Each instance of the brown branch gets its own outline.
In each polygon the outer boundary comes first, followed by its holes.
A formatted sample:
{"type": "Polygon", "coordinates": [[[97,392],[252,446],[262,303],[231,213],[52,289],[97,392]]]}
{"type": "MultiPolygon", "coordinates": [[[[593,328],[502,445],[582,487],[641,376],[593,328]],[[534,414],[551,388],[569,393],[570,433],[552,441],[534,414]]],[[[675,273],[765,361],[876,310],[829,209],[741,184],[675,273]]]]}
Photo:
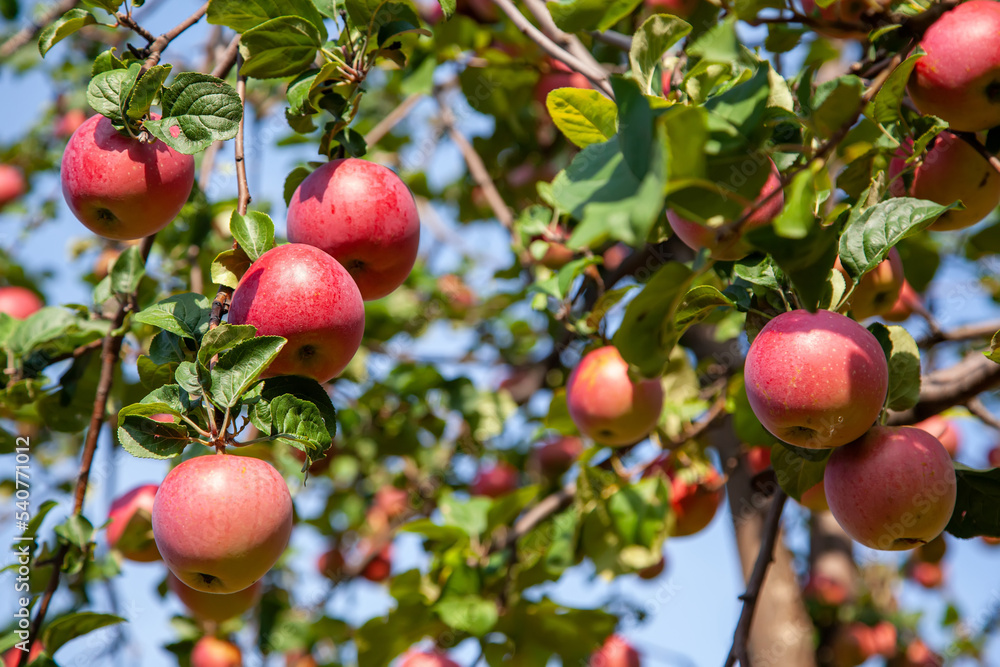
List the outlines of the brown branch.
{"type": "Polygon", "coordinates": [[[888,420],[891,425],[913,424],[957,405],[964,405],[981,393],[1000,386],[1000,365],[992,361],[979,352],[974,352],[952,367],[935,371],[922,377],[920,395],[917,404],[909,410],[891,413],[888,420]]]}
{"type": "Polygon", "coordinates": [[[612,30],[600,31],[590,31],[590,36],[596,40],[625,51],[630,51],[632,46],[632,37],[612,30]]]}
{"type": "Polygon", "coordinates": [[[169,31],[159,36],[150,44],[149,48],[150,52],[143,65],[142,70],[146,71],[155,66],[159,63],[162,53],[171,42],[182,33],[201,19],[206,14],[209,3],[206,2],[194,13],[182,22],[169,31]]]}
{"type": "MultiPolygon", "coordinates": [[[[593,55],[583,44],[577,36],[565,32],[556,25],[548,9],[544,0],[522,0],[538,22],[542,32],[560,46],[582,62],[586,64],[595,71],[603,71],[601,65],[593,55]]],[[[603,81],[607,82],[607,77],[605,73],[603,81]]]]}
{"type": "MultiPolygon", "coordinates": [[[[119,332],[131,307],[135,294],[122,298],[110,328],[102,342],[102,362],[89,427],[85,438],[79,473],[75,487],[73,515],[80,515],[83,508],[91,468],[101,429],[106,417],[108,400],[113,381],[115,365],[118,361],[125,332],[119,332]]],[[[58,586],[61,568],[69,549],[68,543],[63,543],[52,560],[52,574],[31,625],[27,650],[20,655],[19,667],[27,665],[32,645],[38,636],[52,598],[58,586]]],[[[147,260],[156,234],[143,238],[140,250],[143,261],[147,260]]]]}
{"type": "Polygon", "coordinates": [[[723,392],[710,407],[703,417],[696,422],[694,422],[684,429],[682,433],[662,444],[664,449],[672,450],[676,449],[691,440],[698,437],[715,424],[718,420],[726,415],[725,409],[726,405],[726,396],[723,392]]]}
{"type": "Polygon", "coordinates": [[[211,75],[217,78],[226,78],[236,62],[237,58],[240,35],[236,35],[232,39],[226,49],[215,68],[212,70],[211,75]]]}
{"type": "Polygon", "coordinates": [[[139,25],[130,15],[122,13],[117,13],[115,16],[119,24],[129,29],[143,38],[147,40],[147,45],[151,45],[156,39],[154,35],[144,28],[139,25]]]}
{"type": "Polygon", "coordinates": [[[1000,431],[1000,419],[989,411],[978,397],[966,401],[966,408],[975,416],[989,426],[1000,431]]]}
{"type": "Polygon", "coordinates": [[[0,59],[7,58],[21,48],[34,40],[42,29],[58,17],[72,9],[78,4],[78,0],[63,0],[54,4],[41,16],[37,22],[33,22],[17,32],[0,45],[0,59]]]}
{"type": "Polygon", "coordinates": [[[366,145],[371,146],[375,145],[383,138],[400,122],[401,122],[412,109],[422,98],[424,94],[418,93],[414,93],[409,96],[371,129],[365,137],[366,145]]]}
{"type": "Polygon", "coordinates": [[[996,320],[964,326],[948,331],[936,331],[918,341],[918,345],[923,348],[930,347],[942,342],[954,342],[990,338],[1000,330],[1000,321],[996,320]]]}
{"type": "Polygon", "coordinates": [[[779,487],[773,498],[766,521],[759,554],[747,584],[746,592],[740,598],[744,604],[734,635],[733,644],[724,666],[731,667],[738,659],[743,667],[749,667],[748,648],[749,635],[758,597],[766,575],[768,567],[774,556],[774,549],[779,532],[781,514],[787,498],[786,493],[779,487]]]}
{"type": "Polygon", "coordinates": [[[557,44],[531,23],[516,7],[511,0],[493,0],[494,3],[504,11],[519,30],[543,49],[547,54],[587,77],[596,88],[613,99],[614,97],[606,72],[599,68],[595,68],[584,62],[557,44]]]}
{"type": "Polygon", "coordinates": [[[551,516],[564,509],[571,504],[576,492],[576,483],[569,483],[565,487],[546,497],[522,515],[516,522],[504,542],[492,550],[497,551],[502,549],[513,548],[516,542],[551,516]]]}

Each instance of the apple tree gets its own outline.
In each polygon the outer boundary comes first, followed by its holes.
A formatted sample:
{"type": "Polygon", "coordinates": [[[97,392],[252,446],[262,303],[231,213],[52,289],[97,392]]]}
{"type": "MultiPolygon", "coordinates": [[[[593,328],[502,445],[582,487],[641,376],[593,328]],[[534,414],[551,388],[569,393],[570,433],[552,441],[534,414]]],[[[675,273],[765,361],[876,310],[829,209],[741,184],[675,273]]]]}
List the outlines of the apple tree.
{"type": "MultiPolygon", "coordinates": [[[[951,597],[933,642],[900,582],[939,591],[954,555],[1000,542],[1000,449],[986,446],[1000,427],[996,260],[1000,239],[1000,1],[804,0],[439,0],[213,0],[191,8],[155,0],[61,0],[47,5],[1,0],[6,36],[0,46],[1,81],[42,80],[49,94],[44,109],[0,145],[0,350],[0,447],[15,556],[6,571],[17,600],[0,642],[7,665],[55,665],[88,633],[143,632],[127,607],[103,604],[133,567],[184,607],[166,647],[183,666],[390,664],[419,667],[473,664],[637,666],[664,660],[630,635],[657,616],[634,599],[571,605],[558,587],[574,577],[655,583],[671,576],[670,545],[730,519],[742,589],[725,642],[709,651],[720,664],[846,667],[870,660],[908,666],[986,659],[995,620],[979,624],[951,597]],[[361,619],[327,603],[350,600],[364,580],[381,588],[387,610],[361,619]],[[123,488],[95,460],[102,450],[160,482],[123,488]],[[324,586],[320,595],[297,579],[303,568],[324,586]],[[115,492],[107,513],[94,495],[115,492]]],[[[89,663],[108,665],[127,644],[116,640],[89,663]]],[[[720,618],[692,618],[670,639],[720,618]]]]}

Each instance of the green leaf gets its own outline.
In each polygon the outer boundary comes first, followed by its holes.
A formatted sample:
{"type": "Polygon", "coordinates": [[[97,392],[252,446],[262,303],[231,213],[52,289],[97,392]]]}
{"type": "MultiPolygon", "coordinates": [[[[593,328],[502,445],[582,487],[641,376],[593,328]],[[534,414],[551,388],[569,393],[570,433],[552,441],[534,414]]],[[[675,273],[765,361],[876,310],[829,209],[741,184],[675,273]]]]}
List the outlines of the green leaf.
{"type": "Polygon", "coordinates": [[[438,601],[433,608],[442,621],[450,627],[460,632],[466,632],[477,637],[482,637],[493,629],[499,618],[497,603],[491,599],[487,599],[474,595],[465,596],[450,596],[438,601]]]}
{"type": "Polygon", "coordinates": [[[303,19],[293,16],[282,16],[267,21],[243,33],[239,49],[245,60],[240,73],[250,77],[265,79],[297,75],[311,65],[324,41],[314,25],[303,19]]]}
{"type": "Polygon", "coordinates": [[[118,414],[118,426],[122,426],[128,416],[150,417],[154,415],[165,414],[180,415],[181,411],[175,410],[171,405],[161,402],[145,402],[137,403],[122,408],[118,414]]]}
{"type": "MultiPolygon", "coordinates": [[[[212,0],[208,7],[207,19],[210,24],[225,25],[240,33],[244,33],[272,19],[289,16],[303,18],[313,26],[320,36],[320,42],[326,41],[328,37],[319,5],[307,0],[212,0]]],[[[327,11],[335,10],[337,2],[329,0],[325,3],[327,11]]],[[[335,13],[326,16],[337,18],[335,13]]]]}
{"type": "MultiPolygon", "coordinates": [[[[124,449],[137,458],[167,459],[179,455],[185,446],[192,441],[185,428],[175,424],[156,421],[140,415],[127,415],[120,419],[121,424],[118,428],[118,437],[124,449]]],[[[160,410],[159,412],[173,412],[160,410]]]]}
{"type": "Polygon", "coordinates": [[[597,91],[572,88],[561,88],[550,92],[546,100],[546,106],[553,121],[558,128],[572,143],[581,148],[594,144],[605,142],[616,135],[617,106],[597,91]]]}
{"type": "Polygon", "coordinates": [[[312,0],[314,5],[321,14],[329,18],[335,19],[339,19],[339,11],[343,4],[342,0],[312,0]]]}
{"type": "Polygon", "coordinates": [[[275,247],[274,230],[274,224],[271,219],[266,213],[255,211],[248,211],[245,217],[234,210],[231,217],[230,230],[234,238],[239,244],[241,248],[252,262],[256,261],[262,254],[275,247]]]}
{"type": "Polygon", "coordinates": [[[946,531],[959,538],[966,539],[977,536],[1000,537],[1000,468],[985,471],[973,469],[957,462],[955,466],[958,488],[955,509],[948,525],[946,531]]]}
{"type": "Polygon", "coordinates": [[[287,175],[283,189],[283,198],[286,205],[290,204],[292,196],[301,183],[307,177],[312,173],[312,169],[300,166],[295,168],[287,175]]]}
{"type": "Polygon", "coordinates": [[[771,459],[778,483],[788,495],[798,501],[803,493],[822,481],[827,461],[833,450],[809,450],[815,455],[810,460],[800,456],[798,448],[793,448],[781,442],[779,446],[772,447],[771,459]]]}
{"type": "Polygon", "coordinates": [[[888,409],[896,411],[906,410],[914,406],[919,398],[921,380],[919,351],[916,341],[902,326],[886,326],[880,323],[875,323],[868,328],[876,337],[885,353],[889,369],[889,385],[886,403],[888,409]]]}
{"type": "Polygon", "coordinates": [[[901,111],[902,102],[905,97],[905,89],[917,61],[921,58],[923,54],[914,54],[909,57],[893,70],[875,97],[874,102],[874,118],[876,122],[887,125],[889,124],[903,122],[901,111]]]}
{"type": "Polygon", "coordinates": [[[177,366],[177,362],[169,362],[165,364],[157,364],[149,357],[141,354],[137,361],[137,368],[141,385],[149,391],[156,389],[164,385],[172,382],[177,366]]]}
{"type": "MultiPolygon", "coordinates": [[[[258,405],[263,405],[283,395],[290,395],[309,402],[317,407],[323,419],[330,442],[336,435],[337,422],[336,417],[336,411],[325,388],[313,379],[296,376],[280,376],[266,379],[263,385],[262,400],[258,405]]],[[[271,411],[268,407],[265,417],[268,424],[272,423],[271,411]]]]}
{"type": "Polygon", "coordinates": [[[613,343],[627,362],[638,367],[644,377],[655,377],[660,375],[669,360],[670,352],[675,342],[674,318],[693,275],[691,269],[677,262],[669,262],[654,273],[644,288],[626,307],[622,322],[613,339],[613,343]]]}
{"type": "Polygon", "coordinates": [[[865,87],[864,82],[858,77],[854,75],[847,75],[818,85],[813,101],[813,111],[811,119],[820,135],[828,139],[844,126],[850,123],[857,113],[865,87]]]}
{"type": "Polygon", "coordinates": [[[179,363],[174,375],[177,385],[191,396],[196,399],[204,395],[206,387],[211,385],[211,377],[206,373],[202,373],[200,368],[190,361],[184,361],[179,363]]]}
{"type": "Polygon", "coordinates": [[[814,225],[804,238],[796,239],[783,238],[770,226],[751,230],[744,236],[751,244],[769,253],[774,263],[787,275],[796,291],[804,308],[814,310],[827,294],[827,279],[837,257],[837,229],[833,226],[814,225]]]}
{"type": "Polygon", "coordinates": [[[149,357],[154,363],[159,365],[182,362],[186,359],[186,347],[182,342],[182,337],[168,331],[161,331],[153,337],[150,343],[149,352],[149,357]]]}
{"type": "Polygon", "coordinates": [[[273,336],[261,336],[251,340],[240,343],[221,356],[218,362],[211,372],[211,386],[209,394],[218,407],[234,407],[242,395],[276,357],[286,342],[284,338],[273,336]]]}
{"type": "Polygon", "coordinates": [[[93,62],[91,70],[91,76],[94,77],[101,73],[116,69],[126,69],[126,65],[115,54],[116,48],[112,47],[98,55],[93,62]]]}
{"type": "Polygon", "coordinates": [[[65,336],[78,325],[78,317],[63,307],[44,307],[16,325],[14,329],[10,332],[5,345],[12,354],[17,357],[27,356],[32,350],[58,338],[65,336]]]}
{"type": "Polygon", "coordinates": [[[48,654],[52,655],[62,646],[74,639],[99,629],[127,621],[125,619],[114,615],[91,612],[68,613],[49,622],[42,633],[40,640],[48,654]]]}
{"type": "Polygon", "coordinates": [[[859,206],[853,211],[840,239],[839,248],[840,259],[850,278],[855,281],[879,264],[885,257],[889,250],[901,240],[927,228],[944,212],[956,205],[942,206],[933,202],[904,197],[897,197],[881,202],[858,213],[859,206]]]}
{"type": "Polygon", "coordinates": [[[84,517],[78,514],[72,514],[61,523],[54,527],[54,532],[64,541],[76,547],[82,551],[86,551],[93,540],[95,530],[92,524],[84,517]]]}
{"type": "MultiPolygon", "coordinates": [[[[203,295],[190,292],[172,296],[144,309],[135,316],[136,321],[160,328],[181,337],[199,341],[208,329],[211,312],[211,301],[203,295]]],[[[164,362],[154,359],[158,363],[164,362]]]]}
{"type": "Polygon", "coordinates": [[[145,262],[142,256],[140,247],[135,244],[125,249],[116,259],[110,271],[111,287],[114,292],[127,295],[135,292],[138,288],[140,281],[145,274],[145,262]]]}
{"type": "Polygon", "coordinates": [[[217,327],[204,334],[198,353],[198,362],[207,369],[213,356],[231,348],[240,343],[254,338],[256,331],[255,327],[251,325],[231,325],[227,323],[222,323],[217,327]]]}
{"type": "Polygon", "coordinates": [[[456,526],[462,529],[469,535],[482,535],[488,527],[488,512],[493,502],[488,498],[482,497],[473,497],[466,500],[460,500],[450,493],[441,498],[439,506],[440,511],[446,525],[456,526]]]}
{"type": "Polygon", "coordinates": [[[317,406],[310,402],[285,393],[272,400],[270,406],[273,417],[273,424],[279,435],[284,435],[289,443],[316,458],[320,458],[330,440],[323,418],[317,406]],[[312,443],[313,447],[305,446],[312,443]]]}
{"type": "Polygon", "coordinates": [[[43,57],[55,44],[86,26],[98,23],[91,13],[84,9],[76,8],[70,10],[45,27],[38,36],[38,48],[40,53],[43,57]]]}
{"type": "Polygon", "coordinates": [[[550,0],[546,4],[557,26],[564,31],[572,33],[581,31],[600,30],[606,30],[614,26],[618,21],[632,13],[642,0],[550,0]]]}
{"type": "Polygon", "coordinates": [[[814,211],[816,195],[814,176],[810,170],[804,170],[795,175],[785,191],[785,203],[783,209],[773,222],[775,233],[783,237],[791,239],[805,239],[816,223],[816,217],[814,211]]]}
{"type": "Polygon", "coordinates": [[[674,330],[679,334],[684,332],[691,326],[703,320],[718,307],[735,307],[735,303],[715,287],[710,285],[700,285],[692,288],[684,296],[676,312],[674,322],[674,330]]]}
{"type": "Polygon", "coordinates": [[[651,167],[656,140],[654,135],[653,116],[649,101],[633,80],[614,77],[611,82],[618,108],[619,124],[617,135],[622,154],[631,172],[638,180],[645,178],[651,167]]]}
{"type": "Polygon", "coordinates": [[[662,64],[662,58],[671,46],[691,32],[691,25],[677,17],[657,14],[647,19],[633,36],[629,58],[633,77],[637,79],[643,92],[651,95],[653,78],[662,64]]]}
{"type": "Polygon", "coordinates": [[[685,49],[689,56],[695,56],[707,62],[728,64],[741,61],[743,57],[740,41],[736,33],[735,26],[738,18],[734,15],[730,15],[707,30],[685,49]]]}
{"type": "Polygon", "coordinates": [[[235,290],[242,276],[251,267],[251,261],[242,248],[224,250],[214,258],[210,268],[210,272],[213,283],[226,286],[235,290]]]}
{"type": "Polygon", "coordinates": [[[163,89],[161,96],[162,118],[158,120],[147,119],[142,126],[163,142],[183,154],[193,154],[203,150],[216,141],[225,141],[236,136],[243,111],[239,97],[235,89],[223,80],[206,74],[190,72],[183,72],[175,77],[171,85],[163,89]]]}
{"type": "Polygon", "coordinates": [[[133,62],[127,69],[114,69],[103,72],[95,76],[88,85],[87,92],[87,100],[91,107],[101,114],[109,118],[114,123],[121,126],[124,122],[124,115],[127,102],[140,71],[141,65],[133,62]]]}
{"type": "Polygon", "coordinates": [[[411,33],[432,36],[430,31],[421,27],[421,21],[413,5],[407,2],[386,2],[380,6],[371,25],[377,29],[375,43],[382,48],[394,38],[402,34],[411,33]]]}
{"type": "Polygon", "coordinates": [[[161,88],[172,68],[172,65],[156,65],[148,70],[139,77],[128,98],[126,114],[131,120],[138,120],[147,114],[155,98],[160,94],[161,88]]]}

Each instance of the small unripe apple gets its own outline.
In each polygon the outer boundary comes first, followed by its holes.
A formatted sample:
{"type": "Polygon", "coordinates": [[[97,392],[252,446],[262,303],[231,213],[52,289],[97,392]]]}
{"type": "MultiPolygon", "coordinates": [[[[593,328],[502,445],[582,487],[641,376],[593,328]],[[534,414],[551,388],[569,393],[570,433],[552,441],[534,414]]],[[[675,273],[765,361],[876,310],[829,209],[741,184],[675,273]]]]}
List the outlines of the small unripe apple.
{"type": "Polygon", "coordinates": [[[891,322],[902,322],[906,320],[915,312],[919,312],[923,307],[919,294],[915,291],[908,281],[904,279],[903,284],[896,302],[888,311],[882,314],[882,318],[891,322]]]}
{"type": "Polygon", "coordinates": [[[409,652],[405,655],[400,663],[399,667],[459,667],[459,664],[450,659],[444,654],[436,650],[429,652],[419,652],[413,651],[409,652]]]}
{"type": "Polygon", "coordinates": [[[210,636],[204,636],[196,642],[191,653],[191,667],[242,667],[242,655],[240,650],[234,643],[210,636]]]}
{"type": "Polygon", "coordinates": [[[939,588],[942,584],[944,579],[943,566],[939,563],[914,562],[909,565],[909,577],[925,589],[934,589],[939,588]]]}
{"type": "Polygon", "coordinates": [[[42,308],[44,304],[34,291],[18,286],[8,286],[0,288],[0,313],[4,313],[15,319],[25,319],[42,308]]]}
{"type": "Polygon", "coordinates": [[[11,165],[4,164],[0,164],[0,209],[23,195],[27,190],[27,182],[21,170],[11,165]]]}
{"type": "Polygon", "coordinates": [[[702,0],[644,0],[644,7],[652,13],[671,14],[683,19],[688,18],[697,8],[701,4],[702,0]]]}
{"type": "Polygon", "coordinates": [[[799,501],[802,506],[815,513],[829,511],[829,505],[826,497],[824,480],[819,482],[802,493],[799,501]]]}
{"type": "Polygon", "coordinates": [[[640,658],[639,654],[632,645],[619,635],[613,633],[606,640],[602,646],[590,656],[589,667],[640,667],[640,658]]]}
{"type": "Polygon", "coordinates": [[[136,562],[152,562],[162,559],[153,538],[151,518],[158,485],[148,484],[133,489],[112,502],[109,511],[109,523],[107,527],[107,538],[109,546],[120,551],[123,557],[136,562]]]}
{"type": "Polygon", "coordinates": [[[327,382],[342,372],[358,350],[364,331],[364,306],[360,292],[349,274],[333,257],[313,246],[293,243],[276,247],[261,255],[241,279],[233,295],[228,320],[232,324],[251,324],[257,327],[257,335],[278,335],[289,341],[261,376],[296,375],[311,377],[319,382],[327,382]]]}
{"type": "Polygon", "coordinates": [[[570,469],[583,451],[583,443],[579,438],[571,436],[558,436],[541,444],[531,451],[529,466],[543,477],[552,478],[558,477],[570,469]]]}
{"type": "Polygon", "coordinates": [[[179,153],[160,141],[147,144],[119,134],[106,116],[96,115],[83,122],[70,139],[63,154],[61,169],[62,190],[70,210],[88,229],[105,238],[117,240],[135,239],[151,235],[161,230],[175,218],[187,200],[193,186],[195,168],[193,156],[179,153]]]}
{"type": "Polygon", "coordinates": [[[172,573],[168,572],[168,586],[189,611],[193,617],[202,621],[209,621],[220,623],[229,619],[240,616],[257,605],[262,597],[263,585],[259,580],[244,590],[229,594],[206,593],[189,587],[178,579],[172,573]]]}
{"type": "Polygon", "coordinates": [[[154,537],[165,564],[185,585],[209,593],[234,593],[248,588],[268,571],[284,551],[291,533],[293,516],[292,502],[286,482],[274,467],[260,459],[230,455],[207,455],[186,460],[171,470],[161,484],[155,499],[152,515],[154,537]]]}
{"type": "Polygon", "coordinates": [[[746,460],[752,476],[758,475],[771,467],[771,448],[766,446],[753,446],[745,454],[746,460]]]}
{"type": "Polygon", "coordinates": [[[569,414],[580,433],[602,444],[612,446],[629,445],[644,439],[657,424],[663,407],[664,393],[660,379],[644,379],[635,381],[629,376],[628,365],[614,346],[606,346],[587,353],[572,372],[567,383],[566,394],[569,414]]]}
{"type": "Polygon", "coordinates": [[[742,239],[742,235],[751,230],[768,225],[781,211],[784,205],[784,198],[781,189],[781,176],[775,164],[768,158],[770,172],[755,202],[759,207],[746,221],[742,226],[740,235],[721,243],[717,236],[717,229],[685,219],[672,210],[667,210],[667,220],[675,233],[687,246],[696,251],[707,248],[715,260],[735,261],[746,257],[752,250],[751,246],[742,239]],[[771,196],[776,190],[778,194],[771,196]]]}
{"type": "Polygon", "coordinates": [[[912,151],[912,140],[908,140],[897,152],[897,157],[889,165],[890,194],[897,196],[909,195],[916,198],[928,200],[945,206],[961,200],[966,209],[946,211],[929,228],[939,231],[962,229],[977,223],[989,215],[1000,203],[1000,174],[968,143],[951,133],[943,131],[935,140],[933,145],[913,171],[912,176],[896,177],[906,168],[905,159],[912,151]]]}
{"type": "Polygon", "coordinates": [[[511,465],[501,461],[483,468],[479,471],[470,487],[471,495],[486,496],[492,498],[497,498],[507,494],[514,490],[519,485],[519,471],[511,465]]]}
{"type": "Polygon", "coordinates": [[[876,426],[856,441],[835,450],[828,461],[824,477],[827,499],[835,519],[854,540],[870,548],[882,550],[905,550],[930,542],[942,532],[950,519],[956,502],[957,485],[956,476],[950,456],[938,440],[925,431],[911,427],[888,427],[876,426]]]}
{"type": "Polygon", "coordinates": [[[392,553],[392,544],[387,544],[376,554],[369,561],[365,566],[361,572],[361,576],[370,581],[377,583],[384,582],[389,578],[391,573],[392,553]]]}
{"type": "MultiPolygon", "coordinates": [[[[19,649],[15,648],[11,648],[3,654],[4,667],[17,667],[23,652],[19,649]]],[[[42,652],[44,648],[41,642],[36,639],[31,648],[29,658],[29,663],[37,658],[42,652]]]]}
{"type": "Polygon", "coordinates": [[[914,425],[915,427],[926,431],[938,439],[953,460],[956,456],[960,445],[960,434],[957,428],[951,420],[939,415],[934,415],[914,425]]]}
{"type": "Polygon", "coordinates": [[[915,105],[922,114],[937,116],[947,121],[953,130],[972,132],[987,130],[1000,124],[1000,4],[991,0],[970,0],[943,14],[924,34],[920,46],[925,53],[917,62],[911,75],[907,89],[915,105]]]}
{"type": "Polygon", "coordinates": [[[390,293],[402,284],[410,273],[416,260],[419,243],[420,223],[415,200],[409,189],[393,171],[379,164],[354,158],[331,161],[312,172],[296,189],[289,203],[287,217],[287,236],[292,243],[304,243],[321,249],[339,262],[351,274],[364,300],[378,299],[390,293]]]}
{"type": "Polygon", "coordinates": [[[723,481],[714,467],[710,465],[705,468],[678,470],[669,455],[661,455],[648,466],[643,476],[647,477],[653,474],[665,474],[670,481],[671,490],[670,495],[671,507],[675,521],[669,536],[676,537],[690,536],[706,528],[714,517],[723,498],[723,481]]]}
{"type": "MultiPolygon", "coordinates": [[[[884,314],[893,308],[900,296],[904,280],[903,265],[899,254],[896,248],[891,248],[885,259],[869,272],[863,275],[854,290],[846,307],[857,321],[884,314]]],[[[835,268],[843,273],[849,289],[852,283],[838,257],[835,263],[835,268]]]]}
{"type": "Polygon", "coordinates": [[[745,387],[752,410],[763,426],[776,437],[792,445],[814,449],[838,447],[862,436],[878,418],[888,390],[888,365],[883,351],[875,336],[855,321],[842,315],[824,310],[811,313],[802,309],[777,315],[763,327],[751,345],[745,362],[745,387]]]}

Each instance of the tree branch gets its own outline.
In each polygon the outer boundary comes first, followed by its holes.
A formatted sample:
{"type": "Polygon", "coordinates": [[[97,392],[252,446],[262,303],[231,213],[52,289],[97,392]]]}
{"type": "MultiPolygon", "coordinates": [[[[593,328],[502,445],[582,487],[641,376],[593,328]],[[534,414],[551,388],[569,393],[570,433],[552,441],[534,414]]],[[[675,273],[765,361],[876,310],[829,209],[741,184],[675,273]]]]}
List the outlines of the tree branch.
{"type": "Polygon", "coordinates": [[[957,405],[964,405],[979,394],[1000,385],[1000,365],[992,361],[978,352],[974,352],[953,366],[932,372],[922,377],[920,395],[917,404],[909,410],[891,413],[888,420],[891,425],[913,424],[957,405]]]}
{"type": "Polygon", "coordinates": [[[209,3],[206,2],[195,12],[181,23],[176,26],[172,29],[156,38],[149,46],[150,52],[143,65],[142,70],[145,71],[157,65],[158,64],[162,53],[170,43],[182,33],[201,19],[206,14],[209,3]]]}
{"type": "Polygon", "coordinates": [[[724,666],[731,667],[738,659],[743,667],[749,667],[748,650],[747,650],[750,631],[757,600],[769,566],[773,558],[774,549],[780,529],[780,519],[787,497],[784,491],[779,487],[773,498],[766,521],[759,554],[747,584],[746,592],[740,598],[744,604],[734,635],[733,644],[724,666]]]}
{"type": "Polygon", "coordinates": [[[1000,419],[989,411],[979,398],[973,398],[966,402],[966,408],[975,416],[989,426],[1000,431],[1000,419]]]}
{"type": "MultiPolygon", "coordinates": [[[[75,488],[73,515],[80,515],[83,508],[91,468],[101,430],[106,416],[108,400],[113,381],[115,365],[119,359],[124,333],[116,333],[123,325],[135,297],[134,293],[127,298],[122,298],[110,328],[102,342],[102,363],[89,426],[84,443],[79,474],[75,488]]],[[[53,596],[58,587],[61,567],[69,549],[68,543],[63,543],[52,560],[52,574],[31,625],[27,650],[20,655],[19,667],[25,667],[28,663],[32,645],[37,639],[53,596]]],[[[143,238],[140,250],[144,263],[148,258],[156,234],[143,238]]]]}
{"type": "Polygon", "coordinates": [[[413,93],[388,114],[371,129],[365,137],[365,141],[368,146],[372,146],[376,144],[390,132],[398,123],[402,121],[417,103],[423,98],[423,94],[419,93],[413,93]]]}
{"type": "Polygon", "coordinates": [[[44,27],[63,14],[74,8],[78,4],[78,0],[63,0],[54,4],[41,16],[39,20],[26,26],[13,35],[0,45],[0,59],[7,58],[24,46],[33,41],[44,27]]]}
{"type": "Polygon", "coordinates": [[[930,347],[942,342],[954,342],[990,338],[1000,330],[1000,321],[993,320],[964,326],[948,331],[936,331],[918,341],[918,345],[923,348],[930,347]]]}
{"type": "MultiPolygon", "coordinates": [[[[585,63],[595,71],[603,71],[601,65],[593,55],[576,36],[565,32],[556,25],[546,5],[544,0],[522,0],[529,10],[538,22],[542,32],[560,46],[582,62],[585,63]]],[[[607,74],[602,78],[607,84],[607,74]]]]}

